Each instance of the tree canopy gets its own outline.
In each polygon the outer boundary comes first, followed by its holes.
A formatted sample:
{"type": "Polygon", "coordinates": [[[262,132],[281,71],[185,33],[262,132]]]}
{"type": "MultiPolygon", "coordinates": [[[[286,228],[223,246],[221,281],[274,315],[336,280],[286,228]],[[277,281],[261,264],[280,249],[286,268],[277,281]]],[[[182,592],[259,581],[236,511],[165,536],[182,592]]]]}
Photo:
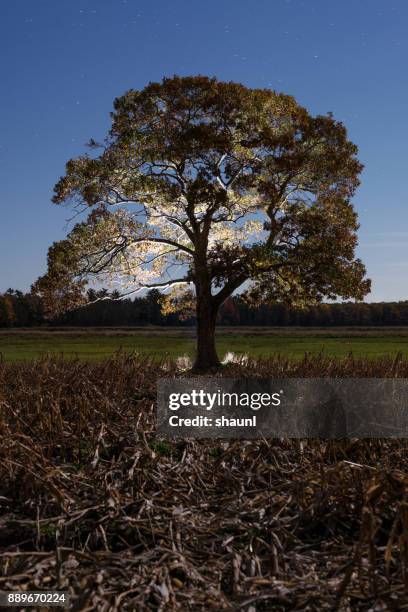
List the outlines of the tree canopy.
{"type": "Polygon", "coordinates": [[[355,258],[358,223],[351,199],[357,187],[362,166],[357,157],[357,147],[348,140],[345,126],[330,115],[313,117],[290,96],[267,89],[251,89],[239,84],[201,76],[166,78],[139,91],[132,90],[115,100],[111,129],[104,143],[90,142],[91,152],[67,163],[66,173],[55,186],[54,203],[70,203],[79,213],[91,209],[87,218],[75,225],[65,241],[53,245],[49,253],[47,274],[36,283],[33,289],[65,309],[84,300],[86,282],[93,278],[108,283],[123,295],[153,287],[166,290],[176,305],[185,299],[195,301],[198,330],[198,366],[206,367],[217,363],[213,334],[218,307],[239,287],[249,302],[284,302],[300,306],[336,297],[361,299],[370,289],[362,262],[355,258]]]}

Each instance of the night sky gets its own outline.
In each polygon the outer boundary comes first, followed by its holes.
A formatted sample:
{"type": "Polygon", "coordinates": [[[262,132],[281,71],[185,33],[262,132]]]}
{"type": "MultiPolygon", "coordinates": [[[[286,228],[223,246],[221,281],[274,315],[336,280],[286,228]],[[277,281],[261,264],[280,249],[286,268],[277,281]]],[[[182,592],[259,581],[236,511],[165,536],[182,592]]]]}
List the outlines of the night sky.
{"type": "Polygon", "coordinates": [[[10,287],[26,290],[45,269],[48,245],[66,235],[71,211],[51,204],[52,190],[68,159],[84,153],[84,144],[92,137],[102,140],[109,128],[113,99],[131,88],[141,89],[150,81],[161,80],[163,76],[201,74],[239,82],[252,87],[268,87],[291,94],[314,114],[331,112],[347,126],[350,138],[358,145],[365,168],[360,187],[354,200],[361,222],[359,252],[374,283],[368,301],[408,299],[408,121],[408,1],[402,0],[223,0],[200,2],[192,0],[153,1],[139,0],[1,0],[0,5],[1,108],[0,153],[0,251],[1,263],[0,292],[10,287]]]}

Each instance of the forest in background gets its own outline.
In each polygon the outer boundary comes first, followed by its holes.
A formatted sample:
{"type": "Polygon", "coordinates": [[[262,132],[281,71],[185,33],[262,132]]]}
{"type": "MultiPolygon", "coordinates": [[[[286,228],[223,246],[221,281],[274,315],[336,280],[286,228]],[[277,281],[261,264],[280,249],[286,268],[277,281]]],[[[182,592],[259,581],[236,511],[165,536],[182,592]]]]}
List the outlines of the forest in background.
{"type": "MultiPolygon", "coordinates": [[[[144,296],[121,300],[109,299],[107,290],[91,291],[90,299],[104,298],[50,321],[45,316],[41,298],[30,293],[11,289],[0,295],[0,328],[33,327],[45,325],[90,326],[135,326],[152,325],[175,326],[194,326],[194,317],[186,317],[183,312],[161,313],[160,291],[152,290],[144,296]]],[[[309,327],[330,326],[403,326],[408,325],[408,301],[372,303],[356,302],[334,303],[330,304],[324,303],[302,309],[289,307],[283,304],[261,305],[257,308],[248,306],[240,296],[236,295],[228,299],[221,307],[218,320],[218,325],[247,326],[304,326],[309,327]]]]}

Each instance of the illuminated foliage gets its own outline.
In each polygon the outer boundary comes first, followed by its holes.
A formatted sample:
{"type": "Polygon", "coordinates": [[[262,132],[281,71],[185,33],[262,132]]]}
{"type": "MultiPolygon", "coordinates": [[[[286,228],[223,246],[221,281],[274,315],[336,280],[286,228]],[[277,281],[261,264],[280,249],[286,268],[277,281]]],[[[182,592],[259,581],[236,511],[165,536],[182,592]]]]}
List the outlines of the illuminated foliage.
{"type": "Polygon", "coordinates": [[[111,131],[102,146],[91,140],[92,153],[68,162],[67,171],[55,187],[54,203],[68,202],[80,210],[91,208],[89,218],[76,226],[64,242],[50,250],[48,273],[36,283],[35,291],[52,293],[54,286],[60,287],[58,302],[66,308],[71,287],[72,304],[81,299],[83,283],[96,277],[126,295],[152,286],[170,292],[163,305],[167,310],[184,299],[187,305],[195,298],[198,333],[197,367],[207,368],[218,364],[213,336],[218,308],[239,287],[249,302],[285,302],[300,306],[321,301],[323,297],[361,298],[370,290],[363,265],[355,256],[357,218],[350,201],[359,183],[358,177],[362,167],[356,156],[358,148],[348,140],[345,127],[330,115],[313,117],[290,96],[265,89],[250,89],[236,83],[227,83],[201,76],[164,79],[162,83],[151,83],[141,91],[130,91],[115,100],[111,131]],[[61,284],[65,288],[61,299],[61,284]]]}

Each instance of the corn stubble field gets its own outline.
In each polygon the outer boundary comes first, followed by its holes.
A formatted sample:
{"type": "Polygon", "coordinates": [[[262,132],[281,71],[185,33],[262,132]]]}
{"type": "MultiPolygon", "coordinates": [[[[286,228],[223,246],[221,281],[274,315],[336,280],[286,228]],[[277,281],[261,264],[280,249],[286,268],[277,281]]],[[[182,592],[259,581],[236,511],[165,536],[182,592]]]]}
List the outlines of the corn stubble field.
{"type": "MultiPolygon", "coordinates": [[[[408,610],[408,472],[406,468],[407,443],[401,440],[293,441],[288,440],[230,441],[167,441],[154,436],[155,381],[161,376],[181,376],[172,362],[159,362],[134,356],[117,355],[103,362],[89,363],[48,358],[19,364],[0,363],[0,533],[1,589],[68,589],[72,597],[72,610],[246,610],[408,610]]],[[[226,366],[220,375],[260,377],[408,377],[408,360],[401,356],[373,361],[306,356],[302,361],[290,361],[281,357],[226,366]]]]}

